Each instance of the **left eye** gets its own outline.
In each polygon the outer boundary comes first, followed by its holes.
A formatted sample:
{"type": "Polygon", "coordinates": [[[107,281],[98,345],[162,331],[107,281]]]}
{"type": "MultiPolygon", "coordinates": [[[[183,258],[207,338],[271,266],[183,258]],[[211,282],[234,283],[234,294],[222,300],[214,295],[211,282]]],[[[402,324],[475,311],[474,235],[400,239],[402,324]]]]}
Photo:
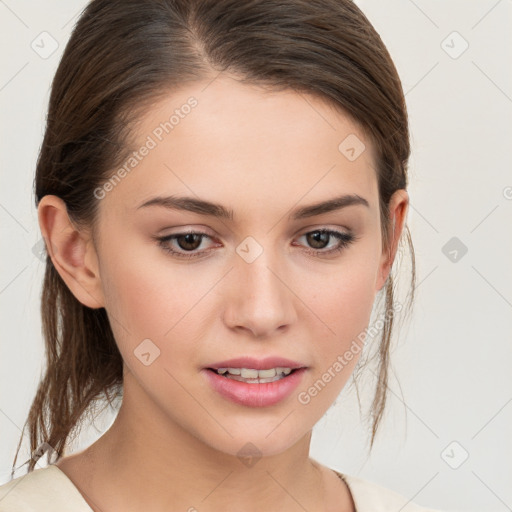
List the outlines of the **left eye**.
{"type": "MultiPolygon", "coordinates": [[[[157,237],[157,241],[163,250],[179,258],[194,258],[201,257],[212,249],[196,252],[201,245],[203,238],[211,238],[208,234],[200,232],[189,232],[185,233],[179,233],[162,237],[157,237]],[[177,250],[170,245],[170,241],[175,241],[181,250],[177,250]]],[[[309,244],[313,244],[314,248],[307,251],[320,256],[341,252],[358,238],[351,233],[347,233],[334,230],[324,229],[319,229],[302,234],[301,237],[306,237],[309,244]],[[332,249],[324,250],[328,245],[328,241],[333,238],[337,240],[337,244],[332,249]]]]}
{"type": "Polygon", "coordinates": [[[312,252],[318,254],[326,254],[337,253],[343,250],[351,244],[356,238],[352,233],[347,233],[326,229],[318,229],[301,235],[306,238],[310,244],[312,243],[315,248],[312,252]],[[323,250],[325,242],[333,238],[337,240],[337,244],[332,248],[328,250],[323,250]],[[323,247],[318,248],[318,244],[323,247]]]}

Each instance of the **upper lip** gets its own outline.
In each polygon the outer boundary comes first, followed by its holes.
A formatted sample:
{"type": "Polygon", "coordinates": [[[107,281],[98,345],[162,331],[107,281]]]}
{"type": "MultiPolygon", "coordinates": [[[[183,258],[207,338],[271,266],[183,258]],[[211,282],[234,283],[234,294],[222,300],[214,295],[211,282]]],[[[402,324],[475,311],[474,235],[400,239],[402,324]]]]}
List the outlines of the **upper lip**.
{"type": "Polygon", "coordinates": [[[258,359],[248,356],[244,356],[215,363],[205,367],[216,370],[220,368],[241,368],[262,370],[275,368],[277,367],[281,367],[294,369],[305,368],[306,366],[298,362],[281,357],[271,356],[262,359],[258,359]]]}

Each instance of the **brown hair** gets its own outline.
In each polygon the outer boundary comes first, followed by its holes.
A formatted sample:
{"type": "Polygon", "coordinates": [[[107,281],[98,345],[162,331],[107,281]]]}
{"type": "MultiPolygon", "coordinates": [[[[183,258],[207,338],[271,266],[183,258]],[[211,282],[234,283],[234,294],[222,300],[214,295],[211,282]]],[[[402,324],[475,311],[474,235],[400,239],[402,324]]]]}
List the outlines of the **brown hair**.
{"type": "MultiPolygon", "coordinates": [[[[76,227],[95,227],[98,201],[93,193],[125,159],[130,152],[132,129],[145,108],[184,83],[215,78],[222,70],[240,76],[246,83],[264,85],[275,90],[293,90],[322,98],[354,120],[368,133],[375,148],[383,247],[388,247],[388,204],[393,192],[407,187],[407,163],[410,151],[407,112],[399,76],[382,40],[360,9],[349,0],[94,0],[85,7],[69,39],[52,84],[45,135],[38,158],[35,179],[36,207],[43,196],[51,194],[62,198],[76,227]]],[[[51,447],[60,459],[81,418],[95,404],[122,395],[122,361],[104,308],[92,309],[79,302],[69,290],[47,254],[41,309],[47,364],[23,429],[29,427],[31,456],[28,471],[33,471],[41,445],[51,447]]],[[[385,407],[393,314],[386,314],[376,357],[378,361],[377,384],[371,408],[373,418],[371,448],[385,407]]],[[[394,284],[391,272],[384,290],[386,312],[393,312],[394,284]]],[[[415,280],[414,252],[408,227],[404,226],[412,260],[412,306],[415,280]]],[[[14,460],[12,474],[22,440],[22,434],[14,460]]]]}

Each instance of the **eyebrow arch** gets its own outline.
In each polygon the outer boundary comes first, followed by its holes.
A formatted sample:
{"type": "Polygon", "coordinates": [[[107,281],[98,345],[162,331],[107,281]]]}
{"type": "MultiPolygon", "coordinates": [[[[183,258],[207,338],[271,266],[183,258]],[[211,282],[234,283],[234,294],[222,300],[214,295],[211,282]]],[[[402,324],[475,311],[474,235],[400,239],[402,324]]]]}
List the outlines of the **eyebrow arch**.
{"type": "MultiPolygon", "coordinates": [[[[229,220],[233,220],[234,216],[233,211],[219,204],[191,197],[170,196],[166,197],[161,196],[157,196],[139,205],[136,209],[152,206],[159,206],[167,208],[188,211],[202,215],[206,215],[229,220]]],[[[362,197],[356,194],[347,194],[317,203],[299,208],[289,215],[288,219],[298,220],[323,214],[342,209],[349,206],[356,205],[362,205],[369,207],[368,201],[362,197]]]]}

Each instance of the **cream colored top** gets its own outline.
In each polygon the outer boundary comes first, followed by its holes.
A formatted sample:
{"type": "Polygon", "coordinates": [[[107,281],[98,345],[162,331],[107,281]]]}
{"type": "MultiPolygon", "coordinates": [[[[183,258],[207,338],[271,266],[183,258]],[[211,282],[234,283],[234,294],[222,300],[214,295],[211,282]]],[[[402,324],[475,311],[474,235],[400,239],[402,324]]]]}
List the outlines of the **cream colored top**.
{"type": "MultiPolygon", "coordinates": [[[[44,468],[36,469],[29,473],[16,478],[7,483],[0,486],[0,512],[93,512],[78,489],[63,471],[55,465],[50,465],[44,468]]],[[[440,512],[413,504],[408,499],[397,493],[372,482],[353,476],[342,474],[336,471],[337,475],[346,482],[351,492],[357,512],[440,512]]]]}

